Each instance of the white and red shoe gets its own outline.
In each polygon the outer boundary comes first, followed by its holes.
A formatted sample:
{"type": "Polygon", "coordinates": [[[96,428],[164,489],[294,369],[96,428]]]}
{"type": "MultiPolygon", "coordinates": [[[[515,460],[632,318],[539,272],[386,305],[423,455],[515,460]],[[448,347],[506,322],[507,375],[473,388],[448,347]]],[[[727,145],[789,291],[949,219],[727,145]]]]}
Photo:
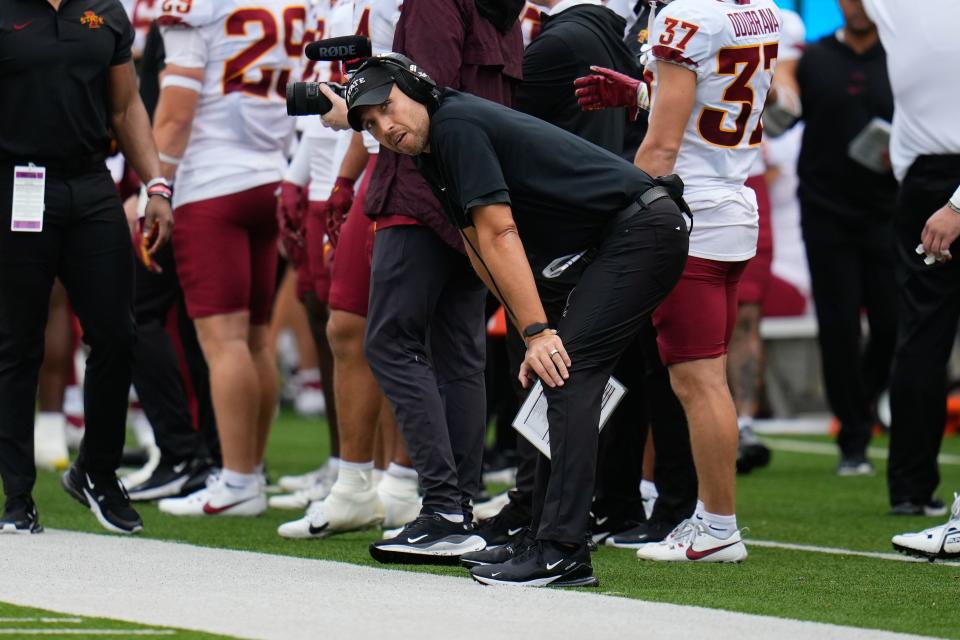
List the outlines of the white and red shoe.
{"type": "Polygon", "coordinates": [[[637,551],[638,558],[644,560],[670,562],[714,562],[739,563],[746,559],[748,554],[738,529],[727,539],[717,538],[710,533],[705,524],[692,519],[681,522],[662,542],[643,544],[637,551]]]}
{"type": "Polygon", "coordinates": [[[951,517],[946,524],[926,529],[919,532],[898,534],[892,537],[892,543],[895,549],[905,554],[930,560],[960,558],[960,493],[955,493],[951,513],[951,517]]]}
{"type": "Polygon", "coordinates": [[[253,517],[261,515],[268,507],[263,483],[257,482],[245,488],[232,487],[223,480],[222,475],[218,474],[208,478],[206,487],[183,498],[168,498],[159,501],[158,507],[161,512],[171,515],[180,516],[230,516],[253,517]]]}

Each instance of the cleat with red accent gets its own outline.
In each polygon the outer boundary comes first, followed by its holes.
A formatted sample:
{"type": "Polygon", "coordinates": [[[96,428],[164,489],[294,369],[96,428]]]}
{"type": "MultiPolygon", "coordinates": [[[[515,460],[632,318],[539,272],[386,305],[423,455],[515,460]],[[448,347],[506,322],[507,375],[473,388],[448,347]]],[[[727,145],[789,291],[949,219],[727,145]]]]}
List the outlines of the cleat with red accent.
{"type": "Polygon", "coordinates": [[[263,483],[257,482],[245,488],[233,487],[225,482],[220,474],[208,476],[206,487],[183,498],[168,498],[159,501],[158,506],[160,511],[167,514],[179,516],[241,516],[250,517],[259,516],[267,510],[267,503],[263,483]]]}
{"type": "Polygon", "coordinates": [[[738,529],[728,538],[724,539],[713,536],[702,522],[689,519],[682,522],[661,542],[642,545],[637,552],[638,559],[644,560],[674,562],[714,562],[737,563],[742,562],[748,554],[738,529]]]}

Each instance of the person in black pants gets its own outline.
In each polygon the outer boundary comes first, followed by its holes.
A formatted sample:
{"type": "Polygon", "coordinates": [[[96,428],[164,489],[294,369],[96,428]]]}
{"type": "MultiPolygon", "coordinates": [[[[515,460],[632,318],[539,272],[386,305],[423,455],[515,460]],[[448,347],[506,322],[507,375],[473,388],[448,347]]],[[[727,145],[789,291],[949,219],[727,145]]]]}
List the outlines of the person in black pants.
{"type": "Polygon", "coordinates": [[[116,189],[104,162],[113,129],[125,156],[148,186],[145,229],[153,254],[168,240],[172,220],[169,184],[161,178],[158,155],[150,133],[149,119],[139,96],[131,54],[133,30],[120,3],[104,0],[81,3],[50,0],[46,2],[6,3],[0,21],[0,81],[8,89],[0,93],[0,417],[0,468],[6,500],[0,531],[27,532],[40,530],[31,494],[35,479],[32,431],[38,373],[43,353],[43,336],[51,287],[56,276],[63,282],[91,349],[85,376],[86,433],[77,460],[62,478],[65,491],[93,511],[101,525],[112,532],[131,533],[142,530],[142,523],[115,476],[123,448],[135,331],[132,311],[133,255],[129,230],[116,189]],[[35,184],[33,202],[23,183],[35,184]]]}
{"type": "MultiPolygon", "coordinates": [[[[198,342],[192,321],[187,317],[172,246],[168,244],[153,257],[159,270],[147,268],[140,260],[136,263],[134,310],[137,327],[137,341],[134,348],[133,381],[140,402],[153,430],[156,443],[161,455],[159,463],[149,476],[135,485],[126,487],[132,501],[143,501],[188,494],[202,487],[211,467],[220,465],[220,452],[209,384],[209,371],[198,342]],[[176,307],[177,329],[197,403],[197,429],[190,411],[182,373],[167,327],[169,311],[176,307]]],[[[158,76],[164,65],[165,56],[162,37],[155,22],[148,33],[140,66],[140,92],[148,113],[151,117],[158,101],[159,87],[158,76]]]]}
{"type": "MultiPolygon", "coordinates": [[[[584,2],[542,0],[541,32],[524,53],[523,80],[516,95],[515,108],[575,134],[615,154],[622,155],[637,110],[621,108],[592,111],[582,111],[572,88],[575,78],[591,73],[591,65],[600,65],[633,77],[643,76],[634,57],[623,40],[625,20],[606,7],[584,2]]],[[[643,451],[648,425],[646,401],[679,404],[668,384],[655,395],[645,394],[644,379],[658,369],[665,378],[666,370],[656,357],[655,332],[651,324],[638,336],[638,344],[632,346],[614,375],[631,390],[601,435],[596,497],[593,509],[592,538],[600,543],[612,534],[630,532],[628,544],[659,541],[693,511],[696,500],[696,479],[683,411],[674,414],[680,420],[665,424],[658,420],[658,441],[666,458],[682,461],[686,451],[685,473],[667,474],[662,491],[690,507],[664,522],[646,524],[640,491],[643,451]],[[676,487],[670,482],[677,477],[688,481],[676,487]],[[651,368],[636,365],[637,361],[651,364],[651,368]],[[674,458],[672,449],[680,449],[680,455],[674,458]]],[[[516,489],[510,493],[510,501],[497,517],[483,524],[478,533],[491,545],[505,544],[523,535],[518,526],[529,523],[537,464],[543,477],[549,477],[549,461],[522,437],[518,439],[519,458],[516,489]]],[[[556,325],[563,310],[568,290],[551,284],[537,268],[533,271],[549,320],[556,325]]],[[[515,327],[508,326],[508,343],[514,376],[523,360],[525,346],[515,327]]],[[[659,407],[650,413],[661,419],[665,412],[659,407]]],[[[517,386],[522,400],[527,393],[517,386]]]]}
{"type": "Polygon", "coordinates": [[[892,222],[897,186],[891,171],[876,172],[849,157],[848,145],[875,118],[891,121],[893,114],[893,99],[886,71],[886,58],[875,27],[866,16],[859,1],[844,0],[840,3],[846,27],[807,46],[797,67],[797,78],[805,126],[798,166],[801,219],[818,322],[823,372],[829,406],[840,423],[838,476],[873,474],[866,452],[875,420],[875,402],[888,383],[896,332],[895,252],[892,222]],[[861,346],[861,310],[865,308],[871,334],[865,348],[861,346]]]}
{"type": "MultiPolygon", "coordinates": [[[[478,582],[526,585],[596,586],[586,541],[594,483],[601,396],[617,362],[655,308],[677,282],[685,264],[688,245],[687,224],[680,209],[682,187],[677,178],[666,188],[626,161],[570,133],[517,111],[450,89],[440,90],[411,60],[393,54],[392,58],[375,58],[355,73],[346,91],[351,126],[368,131],[385,147],[414,157],[450,218],[462,231],[475,272],[500,299],[528,345],[519,376],[525,387],[539,376],[548,402],[551,468],[541,504],[535,504],[536,541],[505,563],[474,567],[470,572],[478,582]],[[567,270],[567,301],[557,329],[551,327],[536,288],[533,270],[581,252],[581,257],[567,270]]],[[[446,525],[436,519],[419,519],[399,532],[396,541],[385,540],[373,546],[389,547],[436,535],[446,525]]]]}

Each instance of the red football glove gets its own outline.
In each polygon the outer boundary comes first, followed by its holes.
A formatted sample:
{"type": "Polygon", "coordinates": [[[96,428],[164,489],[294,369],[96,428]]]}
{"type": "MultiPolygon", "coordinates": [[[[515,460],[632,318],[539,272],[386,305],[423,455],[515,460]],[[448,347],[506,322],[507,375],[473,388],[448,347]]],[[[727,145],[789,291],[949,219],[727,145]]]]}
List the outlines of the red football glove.
{"type": "Polygon", "coordinates": [[[298,185],[288,182],[282,182],[277,191],[277,208],[276,213],[279,232],[279,239],[281,248],[288,261],[295,267],[301,265],[305,256],[305,248],[304,235],[305,229],[304,216],[307,206],[307,191],[298,185]]]}
{"type": "Polygon", "coordinates": [[[344,177],[338,177],[335,182],[332,191],[325,204],[326,212],[326,227],[330,244],[335,248],[338,242],[341,228],[353,203],[354,195],[353,187],[355,180],[344,177]]]}
{"type": "Polygon", "coordinates": [[[592,66],[591,69],[597,74],[580,77],[574,80],[575,92],[582,110],[588,111],[612,108],[626,107],[630,109],[631,120],[636,118],[638,107],[646,108],[647,104],[638,104],[641,92],[646,97],[646,88],[641,80],[604,67],[592,66]]]}

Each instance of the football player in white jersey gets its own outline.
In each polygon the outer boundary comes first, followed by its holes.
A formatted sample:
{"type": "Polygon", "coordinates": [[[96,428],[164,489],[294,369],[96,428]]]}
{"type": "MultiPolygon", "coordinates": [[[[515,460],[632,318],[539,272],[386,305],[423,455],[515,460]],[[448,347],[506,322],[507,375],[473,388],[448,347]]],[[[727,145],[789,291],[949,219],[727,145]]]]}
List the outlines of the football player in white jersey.
{"type": "MultiPolygon", "coordinates": [[[[680,282],[654,313],[661,356],[670,371],[671,383],[687,414],[701,497],[692,518],[682,523],[663,542],[644,545],[637,553],[642,560],[741,562],[748,555],[737,527],[735,513],[735,468],[738,440],[737,416],[725,373],[727,348],[736,318],[737,285],[747,262],[756,252],[758,229],[757,197],[744,183],[759,151],[762,134],[761,114],[777,59],[782,17],[772,0],[675,0],[658,11],[651,34],[647,68],[652,78],[652,103],[649,129],[636,157],[636,164],[652,176],[678,173],[685,182],[685,197],[693,213],[688,262],[680,282]]],[[[624,98],[639,95],[637,82],[599,68],[591,86],[580,85],[581,103],[591,107],[622,106],[624,98]],[[606,99],[615,94],[622,102],[606,99]]]]}
{"type": "Polygon", "coordinates": [[[263,451],[276,404],[276,365],[267,339],[277,260],[277,230],[274,193],[286,167],[285,151],[295,126],[285,110],[285,84],[299,75],[306,17],[305,5],[278,0],[173,0],[163,3],[159,22],[163,31],[167,65],[161,80],[161,93],[153,127],[165,173],[176,178],[174,245],[188,312],[195,323],[201,346],[209,366],[212,397],[223,452],[223,472],[208,487],[187,497],[160,501],[160,511],[176,515],[257,516],[267,508],[262,479],[263,451]]]}

